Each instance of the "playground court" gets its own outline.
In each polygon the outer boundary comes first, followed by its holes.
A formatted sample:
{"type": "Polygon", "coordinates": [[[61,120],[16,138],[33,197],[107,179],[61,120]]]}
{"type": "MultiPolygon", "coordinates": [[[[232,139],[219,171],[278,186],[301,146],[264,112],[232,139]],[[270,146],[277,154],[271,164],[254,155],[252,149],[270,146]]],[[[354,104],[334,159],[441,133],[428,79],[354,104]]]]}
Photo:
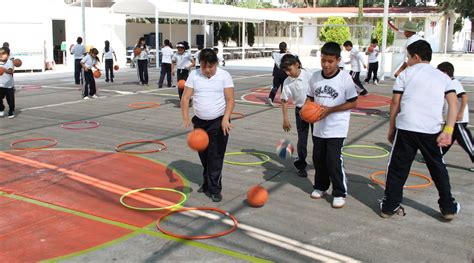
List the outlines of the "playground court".
{"type": "MultiPolygon", "coordinates": [[[[297,262],[357,261],[374,262],[472,262],[474,258],[474,173],[470,172],[471,163],[464,151],[456,144],[446,156],[453,194],[462,206],[461,213],[450,223],[441,219],[437,203],[437,192],[434,186],[404,190],[404,204],[408,215],[383,219],[378,216],[379,201],[383,196],[383,186],[371,181],[368,175],[385,169],[388,157],[365,159],[344,156],[344,163],[348,181],[348,196],[343,209],[331,209],[331,197],[315,200],[310,198],[315,171],[310,164],[308,178],[297,177],[292,160],[281,160],[274,154],[276,142],[285,138],[296,144],[297,132],[292,108],[289,115],[293,128],[290,133],[283,133],[281,107],[268,107],[263,103],[272,79],[270,70],[253,70],[243,67],[227,67],[235,83],[236,112],[232,130],[226,152],[256,152],[271,157],[267,163],[249,166],[225,164],[223,171],[223,201],[216,204],[197,190],[201,182],[201,167],[197,153],[190,150],[185,143],[188,130],[181,128],[181,116],[176,88],[157,89],[158,71],[150,68],[150,86],[138,86],[135,68],[117,71],[114,83],[105,83],[104,78],[96,80],[99,99],[83,100],[70,72],[49,74],[16,74],[17,118],[0,120],[0,262],[28,262],[45,260],[75,262],[226,262],[254,261],[297,262]],[[152,187],[178,190],[188,195],[184,207],[217,207],[235,216],[239,224],[237,230],[221,237],[191,241],[169,237],[156,229],[156,221],[165,211],[141,211],[128,208],[120,203],[121,196],[130,190],[152,187]],[[166,144],[167,149],[149,154],[128,154],[115,152],[116,145],[137,140],[157,140],[166,144]],[[14,141],[32,138],[49,138],[57,141],[57,145],[41,150],[14,150],[9,146],[14,141]],[[269,191],[269,201],[262,208],[251,208],[246,201],[246,191],[258,183],[269,191]],[[75,128],[91,128],[79,130],[64,129],[62,123],[88,121],[84,124],[71,124],[75,128]],[[132,108],[128,104],[151,102],[152,108],[132,108]]],[[[391,148],[386,139],[389,104],[393,80],[387,79],[380,86],[368,85],[369,96],[360,98],[358,107],[351,116],[350,130],[345,145],[366,145],[380,148],[353,148],[344,150],[349,154],[371,156],[382,155],[391,148]]],[[[232,228],[230,218],[211,211],[170,215],[161,225],[168,230],[183,235],[211,235],[232,228]]],[[[137,197],[123,199],[130,205],[144,207],[179,203],[182,198],[178,193],[164,190],[147,190],[137,197]]],[[[164,145],[139,143],[121,148],[131,151],[152,151],[164,145]]],[[[238,162],[261,162],[263,158],[250,155],[233,155],[225,159],[238,162]]],[[[426,165],[415,160],[411,171],[429,176],[426,165]]],[[[25,148],[43,146],[51,141],[35,141],[16,144],[25,148]]],[[[463,79],[463,84],[469,96],[474,89],[473,79],[463,79]]],[[[427,182],[422,178],[410,177],[406,185],[421,185],[427,182]]],[[[469,101],[471,120],[473,115],[474,99],[472,95],[469,101]]]]}

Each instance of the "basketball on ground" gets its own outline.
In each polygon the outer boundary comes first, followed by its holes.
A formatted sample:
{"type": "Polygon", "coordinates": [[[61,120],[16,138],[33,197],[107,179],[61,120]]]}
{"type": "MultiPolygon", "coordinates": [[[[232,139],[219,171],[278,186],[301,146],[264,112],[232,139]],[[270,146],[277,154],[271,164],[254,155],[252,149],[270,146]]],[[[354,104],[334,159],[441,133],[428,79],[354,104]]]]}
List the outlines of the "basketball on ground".
{"type": "Polygon", "coordinates": [[[261,207],[267,202],[268,198],[268,193],[266,189],[265,188],[258,185],[255,185],[248,190],[247,195],[247,200],[250,206],[255,207],[261,207]]]}

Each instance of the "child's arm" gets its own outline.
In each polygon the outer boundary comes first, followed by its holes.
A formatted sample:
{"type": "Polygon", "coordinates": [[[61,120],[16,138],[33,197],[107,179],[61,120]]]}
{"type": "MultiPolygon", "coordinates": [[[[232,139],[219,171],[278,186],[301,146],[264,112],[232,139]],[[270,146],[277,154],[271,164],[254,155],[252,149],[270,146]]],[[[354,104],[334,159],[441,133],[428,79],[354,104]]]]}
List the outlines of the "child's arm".
{"type": "Polygon", "coordinates": [[[367,64],[366,66],[364,59],[360,53],[357,54],[357,59],[361,62],[364,68],[367,68],[367,64]]]}
{"type": "Polygon", "coordinates": [[[452,135],[457,115],[457,98],[455,92],[448,92],[445,96],[445,98],[448,104],[448,113],[446,123],[444,127],[442,132],[439,135],[437,139],[438,145],[440,147],[444,147],[450,145],[452,141],[452,135]]]}
{"type": "Polygon", "coordinates": [[[228,88],[224,88],[224,93],[226,102],[226,106],[223,119],[221,125],[224,135],[228,135],[232,127],[231,123],[230,122],[230,118],[231,114],[233,111],[235,103],[234,96],[234,88],[232,87],[226,87],[228,88]]]}
{"type": "Polygon", "coordinates": [[[461,96],[461,103],[459,112],[458,112],[456,120],[458,121],[462,120],[464,114],[465,108],[468,102],[468,95],[465,93],[464,92],[461,96]]]}
{"type": "Polygon", "coordinates": [[[115,52],[113,52],[114,58],[115,56],[115,61],[117,61],[117,57],[115,52]]]}
{"type": "Polygon", "coordinates": [[[393,143],[396,129],[396,118],[400,110],[400,104],[402,93],[394,93],[392,97],[392,98],[390,106],[390,110],[389,127],[388,134],[387,138],[390,143],[393,143]]]}
{"type": "Polygon", "coordinates": [[[289,132],[291,129],[291,125],[289,121],[288,114],[288,104],[287,100],[282,99],[281,102],[282,106],[283,120],[283,129],[285,132],[289,132]]]}

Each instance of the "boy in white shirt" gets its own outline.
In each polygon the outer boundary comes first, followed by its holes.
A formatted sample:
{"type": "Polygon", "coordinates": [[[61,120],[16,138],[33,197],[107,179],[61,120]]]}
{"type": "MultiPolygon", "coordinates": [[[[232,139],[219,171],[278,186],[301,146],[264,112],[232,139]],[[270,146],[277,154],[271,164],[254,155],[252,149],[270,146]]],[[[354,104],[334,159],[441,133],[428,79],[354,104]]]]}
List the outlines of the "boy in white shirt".
{"type": "MultiPolygon", "coordinates": [[[[471,132],[467,127],[469,121],[469,117],[468,96],[465,91],[461,84],[458,80],[454,78],[454,67],[451,63],[447,62],[442,62],[436,68],[447,75],[452,79],[452,85],[455,90],[458,101],[458,111],[456,119],[456,123],[454,127],[453,135],[453,139],[452,143],[445,147],[443,147],[443,156],[447,153],[454,142],[456,140],[461,147],[467,152],[470,158],[472,163],[474,163],[474,154],[473,150],[474,148],[473,144],[474,144],[471,132]]],[[[474,173],[474,166],[471,166],[470,171],[474,173]]]]}
{"type": "MultiPolygon", "coordinates": [[[[178,52],[173,55],[172,60],[172,61],[176,68],[177,76],[177,83],[181,80],[186,80],[192,67],[194,67],[195,63],[195,61],[190,52],[186,52],[184,42],[180,42],[176,45],[178,52]]],[[[180,101],[183,93],[183,89],[179,89],[179,86],[178,88],[178,92],[180,101]]]]}
{"type": "Polygon", "coordinates": [[[313,138],[313,162],[315,169],[315,173],[314,190],[311,194],[311,198],[318,199],[325,195],[331,183],[333,189],[332,194],[333,198],[332,205],[333,208],[340,208],[344,206],[347,193],[347,186],[341,153],[344,141],[348,133],[350,117],[350,110],[356,106],[357,102],[357,92],[353,81],[348,73],[339,69],[338,64],[340,60],[341,48],[336,42],[326,42],[321,50],[321,62],[322,70],[315,72],[310,80],[307,96],[305,103],[318,103],[324,109],[318,122],[314,123],[313,138]]]}
{"type": "Polygon", "coordinates": [[[113,74],[114,66],[114,57],[117,62],[117,58],[113,48],[111,47],[110,46],[110,42],[106,39],[104,49],[102,53],[102,59],[105,63],[105,66],[106,82],[110,82],[108,81],[114,82],[114,72],[113,74]],[[110,74],[110,78],[109,80],[109,76],[110,74]]]}
{"type": "Polygon", "coordinates": [[[77,37],[77,43],[73,46],[71,47],[70,51],[71,53],[74,57],[74,72],[75,84],[80,86],[81,82],[81,67],[80,63],[86,52],[84,45],[82,45],[82,41],[83,41],[81,37],[77,37]]]}
{"type": "Polygon", "coordinates": [[[368,61],[369,65],[366,80],[365,78],[365,83],[368,85],[373,73],[373,81],[374,85],[378,85],[378,78],[377,74],[378,70],[378,53],[379,55],[378,40],[376,39],[372,39],[369,47],[365,53],[368,57],[368,61]]]}
{"type": "Polygon", "coordinates": [[[368,91],[365,89],[360,80],[361,64],[363,65],[364,69],[368,67],[364,64],[364,60],[361,54],[357,50],[353,48],[353,45],[351,41],[346,41],[343,45],[346,50],[346,51],[350,52],[350,61],[346,62],[347,64],[351,64],[351,70],[349,73],[359,90],[358,90],[360,95],[364,96],[368,94],[368,91]]]}
{"type": "Polygon", "coordinates": [[[208,133],[209,139],[209,143],[207,149],[198,153],[203,167],[203,184],[197,192],[203,192],[210,196],[213,202],[220,202],[222,199],[222,172],[224,157],[230,131],[231,130],[230,117],[234,107],[234,85],[231,75],[226,71],[218,67],[218,59],[216,53],[211,49],[207,48],[202,50],[199,57],[201,69],[192,71],[186,81],[181,103],[183,127],[187,128],[191,126],[191,122],[195,128],[202,128],[208,133]],[[195,116],[191,119],[189,117],[189,100],[193,95],[193,105],[195,116]]]}
{"type": "Polygon", "coordinates": [[[172,58],[174,54],[174,52],[171,47],[171,43],[168,39],[164,39],[164,46],[161,50],[161,65],[160,76],[158,84],[158,88],[162,88],[165,75],[167,78],[167,87],[171,87],[172,85],[172,75],[171,77],[172,69],[172,58]]]}
{"type": "Polygon", "coordinates": [[[387,218],[395,214],[404,213],[404,208],[400,205],[403,198],[403,188],[408,177],[412,163],[418,150],[421,151],[439,194],[438,202],[442,216],[446,220],[452,220],[459,211],[460,206],[452,196],[448,171],[443,159],[441,148],[451,144],[453,131],[457,113],[457,99],[449,77],[432,67],[429,63],[431,61],[432,51],[429,43],[422,39],[411,44],[407,48],[408,53],[407,68],[397,78],[393,90],[393,95],[390,110],[390,124],[388,134],[388,141],[393,144],[387,171],[385,187],[385,196],[381,205],[380,217],[387,218]],[[448,104],[448,116],[443,129],[443,107],[445,98],[448,104]]]}
{"type": "Polygon", "coordinates": [[[9,58],[10,52],[9,48],[3,46],[0,50],[0,66],[4,71],[2,75],[0,75],[0,117],[4,117],[4,113],[5,107],[3,103],[3,100],[5,97],[9,107],[8,118],[11,119],[15,117],[15,98],[14,81],[13,77],[14,67],[12,62],[9,58]]]}
{"type": "Polygon", "coordinates": [[[298,135],[297,149],[298,157],[294,164],[297,170],[297,174],[301,177],[307,177],[307,173],[306,169],[307,165],[306,159],[307,155],[307,144],[309,128],[311,125],[311,130],[313,130],[313,125],[301,119],[300,115],[300,111],[306,99],[306,93],[309,87],[309,81],[312,75],[313,74],[301,68],[301,63],[298,58],[291,54],[286,54],[281,58],[280,68],[288,75],[283,84],[283,90],[281,96],[283,119],[283,130],[287,132],[291,131],[291,125],[288,118],[288,99],[291,97],[295,106],[295,116],[298,135]]]}

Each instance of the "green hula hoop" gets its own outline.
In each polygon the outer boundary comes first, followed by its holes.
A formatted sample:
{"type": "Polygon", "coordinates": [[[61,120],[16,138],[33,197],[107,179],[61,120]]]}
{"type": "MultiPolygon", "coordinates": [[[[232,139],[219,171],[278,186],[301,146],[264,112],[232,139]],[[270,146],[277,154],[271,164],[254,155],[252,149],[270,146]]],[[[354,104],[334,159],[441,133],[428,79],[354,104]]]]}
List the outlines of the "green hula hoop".
{"type": "Polygon", "coordinates": [[[265,158],[261,161],[257,162],[239,162],[229,161],[224,159],[224,162],[228,164],[239,165],[246,165],[248,166],[264,164],[272,159],[267,155],[262,153],[254,152],[229,152],[224,154],[226,155],[224,156],[239,155],[253,155],[258,157],[262,157],[265,158]]]}
{"type": "Polygon", "coordinates": [[[342,149],[342,153],[343,155],[355,158],[367,159],[371,159],[382,158],[387,156],[391,153],[385,149],[381,147],[368,145],[349,145],[347,146],[343,146],[342,149]],[[344,149],[348,149],[351,148],[366,148],[379,150],[385,153],[378,155],[371,156],[363,155],[359,155],[351,154],[344,152],[344,149]]]}
{"type": "Polygon", "coordinates": [[[152,211],[169,210],[176,207],[180,206],[187,200],[187,196],[183,192],[173,189],[169,188],[151,187],[145,187],[147,188],[142,188],[133,190],[126,193],[122,195],[120,199],[120,203],[124,206],[131,209],[143,211],[152,211]],[[156,190],[167,191],[177,193],[181,195],[182,196],[181,200],[177,203],[176,204],[164,207],[148,208],[144,208],[132,206],[125,203],[124,200],[126,197],[134,193],[140,192],[146,190],[156,190]]]}

